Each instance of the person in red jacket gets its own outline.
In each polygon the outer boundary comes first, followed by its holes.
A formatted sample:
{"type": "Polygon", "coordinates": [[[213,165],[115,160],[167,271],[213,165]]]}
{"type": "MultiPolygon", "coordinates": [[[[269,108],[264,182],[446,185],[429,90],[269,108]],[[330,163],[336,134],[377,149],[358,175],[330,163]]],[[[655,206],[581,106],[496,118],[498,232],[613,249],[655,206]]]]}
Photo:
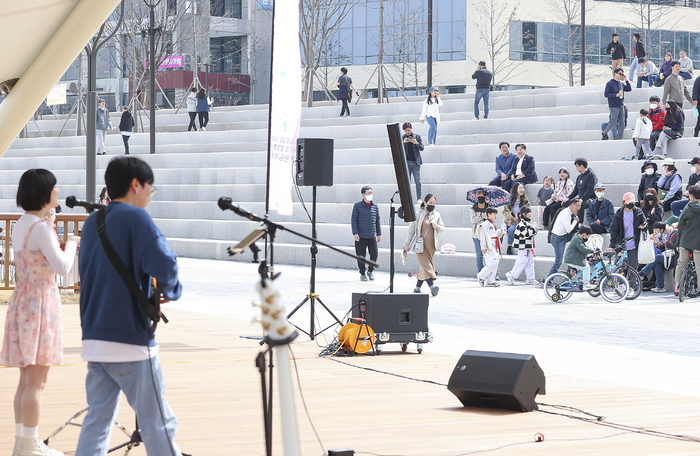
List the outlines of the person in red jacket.
{"type": "Polygon", "coordinates": [[[650,107],[648,117],[652,122],[652,132],[650,138],[650,148],[654,151],[657,142],[662,131],[665,122],[666,112],[660,105],[660,98],[655,95],[649,98],[650,107]]]}

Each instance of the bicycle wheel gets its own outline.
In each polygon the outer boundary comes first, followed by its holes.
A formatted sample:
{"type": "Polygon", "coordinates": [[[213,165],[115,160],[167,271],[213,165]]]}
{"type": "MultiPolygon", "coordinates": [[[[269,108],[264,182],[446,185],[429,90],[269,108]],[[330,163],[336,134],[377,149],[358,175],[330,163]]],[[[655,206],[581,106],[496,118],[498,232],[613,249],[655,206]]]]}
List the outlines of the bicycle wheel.
{"type": "Polygon", "coordinates": [[[626,298],[629,291],[629,285],[625,277],[616,273],[612,273],[601,281],[600,286],[601,295],[603,299],[610,303],[617,303],[622,301],[626,298]]]}
{"type": "MultiPolygon", "coordinates": [[[[593,283],[597,283],[599,284],[603,279],[604,273],[602,269],[592,274],[591,278],[591,282],[593,283]]],[[[587,290],[588,294],[592,297],[596,298],[600,296],[600,287],[597,288],[589,290],[587,290]]]]}
{"type": "Polygon", "coordinates": [[[697,277],[693,268],[687,267],[683,270],[679,287],[679,301],[682,302],[684,301],[686,297],[694,298],[698,295],[697,284],[697,277]]]}
{"type": "Polygon", "coordinates": [[[574,285],[571,281],[570,277],[562,273],[554,273],[547,277],[544,283],[544,292],[548,299],[549,299],[553,302],[564,302],[570,298],[574,285]]]}
{"type": "Polygon", "coordinates": [[[695,267],[688,267],[689,272],[690,288],[688,292],[688,297],[692,298],[696,298],[700,294],[700,290],[698,290],[697,277],[695,267]]]}
{"type": "Polygon", "coordinates": [[[625,264],[615,269],[613,272],[621,275],[627,279],[629,287],[628,295],[625,298],[629,300],[633,300],[640,296],[642,289],[642,280],[638,272],[633,268],[625,264]]]}

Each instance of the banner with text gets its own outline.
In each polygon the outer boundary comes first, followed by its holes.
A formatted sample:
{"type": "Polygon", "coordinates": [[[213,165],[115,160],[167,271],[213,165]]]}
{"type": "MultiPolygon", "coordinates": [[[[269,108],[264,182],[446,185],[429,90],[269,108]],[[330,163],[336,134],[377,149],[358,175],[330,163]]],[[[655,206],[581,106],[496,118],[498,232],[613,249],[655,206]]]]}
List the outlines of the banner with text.
{"type": "Polygon", "coordinates": [[[66,94],[67,83],[63,83],[61,84],[57,84],[49,93],[46,98],[46,102],[47,106],[58,105],[67,103],[66,94]]]}
{"type": "Polygon", "coordinates": [[[276,2],[274,6],[274,25],[270,114],[268,152],[268,197],[266,209],[276,211],[281,215],[292,215],[293,208],[291,192],[294,178],[293,164],[296,158],[296,144],[299,132],[301,112],[301,72],[299,40],[299,0],[291,0],[283,2],[276,2]]]}

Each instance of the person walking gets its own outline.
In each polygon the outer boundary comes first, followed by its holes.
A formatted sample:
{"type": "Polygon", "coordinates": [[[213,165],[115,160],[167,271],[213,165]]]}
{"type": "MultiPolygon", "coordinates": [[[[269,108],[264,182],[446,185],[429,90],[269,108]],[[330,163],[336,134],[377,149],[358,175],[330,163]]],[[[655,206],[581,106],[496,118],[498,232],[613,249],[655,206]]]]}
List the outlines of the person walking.
{"type": "Polygon", "coordinates": [[[498,228],[495,221],[499,212],[493,206],[486,209],[487,218],[481,225],[478,233],[482,252],[484,260],[484,266],[481,271],[477,274],[477,278],[481,286],[496,287],[500,286],[496,281],[499,263],[501,258],[501,252],[500,239],[504,234],[503,230],[498,228]]]}
{"type": "Polygon", "coordinates": [[[105,181],[112,201],[107,208],[90,215],[83,225],[79,264],[81,284],[80,303],[80,317],[82,332],[82,358],[88,363],[85,383],[88,411],[81,426],[75,456],[107,455],[109,439],[122,392],[137,415],[142,438],[147,454],[180,456],[181,452],[174,440],[177,433],[177,420],[165,397],[165,387],[155,337],[155,330],[144,308],[132,293],[105,250],[100,234],[104,234],[130,275],[142,290],[149,291],[152,277],[156,279],[160,295],[151,297],[160,302],[176,300],[181,296],[182,286],[178,278],[177,254],[168,248],[166,238],[145,210],[155,190],[153,171],[147,163],[135,157],[124,156],[111,159],[105,173],[105,181]],[[104,225],[98,220],[104,215],[104,225]]]}
{"type": "MultiPolygon", "coordinates": [[[[634,33],[633,36],[634,45],[633,48],[633,60],[629,68],[630,80],[633,81],[637,73],[634,71],[638,71],[640,61],[646,56],[645,50],[639,33],[634,33]]],[[[638,83],[638,88],[641,88],[641,83],[638,83]]]]}
{"type": "Polygon", "coordinates": [[[404,150],[406,158],[409,175],[412,177],[416,187],[417,200],[421,201],[422,190],[421,185],[420,167],[422,163],[421,153],[424,149],[424,147],[421,136],[413,132],[412,124],[407,122],[402,125],[404,133],[402,137],[404,150]]]}
{"type": "MultiPolygon", "coordinates": [[[[689,198],[690,201],[682,212],[678,221],[676,244],[679,247],[678,260],[675,272],[675,293],[678,294],[681,277],[684,269],[689,264],[689,255],[692,251],[694,261],[696,265],[700,265],[700,185],[693,185],[688,188],[689,198]]],[[[700,267],[696,267],[696,274],[700,275],[700,267]]],[[[698,283],[700,283],[700,277],[698,277],[698,283]]]]}
{"type": "Polygon", "coordinates": [[[442,100],[439,96],[439,93],[436,87],[430,87],[427,99],[424,101],[421,114],[419,119],[421,123],[427,121],[429,126],[428,139],[428,146],[433,146],[436,144],[437,128],[440,121],[440,114],[439,109],[443,104],[442,100]]]}
{"type": "Polygon", "coordinates": [[[697,101],[693,101],[683,77],[679,75],[681,66],[680,61],[674,59],[671,63],[672,72],[665,80],[663,94],[661,100],[661,105],[666,105],[667,101],[674,101],[681,109],[683,106],[683,101],[684,97],[693,105],[697,105],[697,101]]]}
{"type": "Polygon", "coordinates": [[[96,124],[97,146],[97,155],[106,155],[106,148],[105,144],[107,131],[112,128],[111,120],[108,109],[106,107],[106,101],[100,98],[98,107],[96,110],[96,124]]]}
{"type": "Polygon", "coordinates": [[[619,41],[619,34],[613,32],[612,36],[612,40],[609,44],[606,49],[606,54],[611,55],[612,60],[611,63],[611,69],[614,78],[617,69],[623,70],[622,69],[624,61],[627,57],[626,56],[624,45],[619,41]]]}
{"type": "Polygon", "coordinates": [[[196,107],[201,131],[206,131],[206,127],[209,121],[209,114],[211,103],[204,88],[201,88],[197,94],[197,103],[196,107]]]}
{"type": "Polygon", "coordinates": [[[519,221],[516,227],[515,234],[514,248],[518,250],[518,257],[511,271],[506,272],[506,277],[511,285],[515,285],[515,282],[524,270],[526,274],[526,285],[534,285],[538,283],[535,278],[534,257],[535,259],[534,242],[534,238],[538,231],[536,226],[531,220],[531,214],[532,212],[530,207],[523,207],[520,211],[519,221]]]}
{"type": "Polygon", "coordinates": [[[121,133],[124,145],[125,151],[125,155],[129,155],[129,140],[133,132],[134,123],[134,119],[130,111],[129,107],[125,105],[122,109],[122,113],[119,126],[118,128],[121,133]]]}
{"type": "Polygon", "coordinates": [[[420,267],[417,276],[417,282],[413,292],[420,293],[423,282],[426,282],[430,288],[432,296],[437,296],[440,288],[433,283],[437,278],[435,271],[434,256],[438,248],[438,236],[444,229],[444,225],[440,213],[436,211],[436,198],[431,194],[427,194],[424,200],[421,204],[417,219],[409,224],[407,237],[403,249],[404,251],[413,250],[419,238],[422,238],[423,251],[416,254],[420,267]]]}
{"type": "Polygon", "coordinates": [[[186,98],[187,109],[190,121],[188,127],[188,132],[193,130],[197,131],[195,122],[197,117],[197,87],[192,87],[189,93],[186,98]]]}
{"type": "Polygon", "coordinates": [[[487,194],[485,190],[481,189],[476,191],[477,201],[471,208],[470,212],[472,224],[472,238],[475,248],[477,273],[481,271],[484,267],[483,254],[479,234],[480,225],[487,219],[487,215],[486,211],[490,206],[487,200],[487,194]]]}
{"type": "MultiPolygon", "coordinates": [[[[377,243],[381,241],[381,233],[380,216],[378,207],[373,201],[373,189],[369,186],[364,186],[361,188],[362,200],[354,204],[351,217],[351,227],[355,243],[355,254],[365,259],[369,249],[370,260],[376,263],[378,256],[378,247],[377,243]]],[[[360,274],[361,281],[374,280],[374,267],[358,260],[357,262],[360,274]]]]}
{"type": "Polygon", "coordinates": [[[58,204],[59,190],[56,186],[56,178],[50,171],[43,169],[30,169],[21,176],[15,202],[26,211],[13,226],[12,245],[16,270],[16,285],[7,308],[0,365],[19,368],[19,382],[14,398],[15,445],[12,456],[63,456],[61,452],[49,449],[38,437],[42,392],[47,380],[49,370],[52,365],[60,365],[63,361],[63,345],[60,296],[56,281],[56,274],[67,275],[72,267],[80,241],[80,237],[71,237],[62,251],[53,223],[49,219],[51,212],[58,204]]]}
{"type": "Polygon", "coordinates": [[[489,103],[491,83],[493,76],[492,72],[487,69],[485,61],[479,61],[477,69],[472,75],[472,79],[476,79],[476,90],[474,100],[474,119],[478,121],[480,117],[479,108],[479,103],[483,98],[484,112],[484,119],[488,119],[489,111],[489,103]]]}
{"type": "Polygon", "coordinates": [[[341,73],[337,81],[329,90],[333,90],[338,87],[338,92],[336,98],[342,102],[340,117],[350,117],[350,112],[348,104],[351,100],[353,90],[359,98],[359,94],[354,86],[351,78],[347,76],[348,70],[346,67],[342,67],[340,71],[341,73]]]}
{"type": "Polygon", "coordinates": [[[628,92],[632,90],[631,86],[624,73],[621,67],[614,70],[614,77],[606,85],[604,91],[604,95],[607,99],[610,112],[610,120],[607,126],[602,133],[602,139],[607,141],[609,132],[615,127],[617,127],[617,136],[613,139],[621,139],[624,133],[625,117],[624,92],[628,92]]]}

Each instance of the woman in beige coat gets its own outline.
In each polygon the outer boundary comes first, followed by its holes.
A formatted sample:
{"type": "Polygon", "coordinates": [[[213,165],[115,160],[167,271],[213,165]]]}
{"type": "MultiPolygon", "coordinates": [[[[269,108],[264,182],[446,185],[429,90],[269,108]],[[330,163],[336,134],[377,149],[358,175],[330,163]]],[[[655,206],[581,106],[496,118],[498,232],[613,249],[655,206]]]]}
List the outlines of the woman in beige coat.
{"type": "Polygon", "coordinates": [[[419,294],[423,281],[427,282],[433,296],[438,295],[439,287],[432,282],[437,279],[434,264],[434,256],[438,247],[438,234],[444,230],[444,224],[439,213],[435,210],[436,206],[436,199],[432,194],[428,194],[421,205],[421,209],[417,216],[417,220],[409,224],[409,232],[402,250],[412,250],[415,245],[418,238],[423,238],[423,252],[416,254],[420,267],[417,277],[418,278],[414,292],[419,294]]]}

